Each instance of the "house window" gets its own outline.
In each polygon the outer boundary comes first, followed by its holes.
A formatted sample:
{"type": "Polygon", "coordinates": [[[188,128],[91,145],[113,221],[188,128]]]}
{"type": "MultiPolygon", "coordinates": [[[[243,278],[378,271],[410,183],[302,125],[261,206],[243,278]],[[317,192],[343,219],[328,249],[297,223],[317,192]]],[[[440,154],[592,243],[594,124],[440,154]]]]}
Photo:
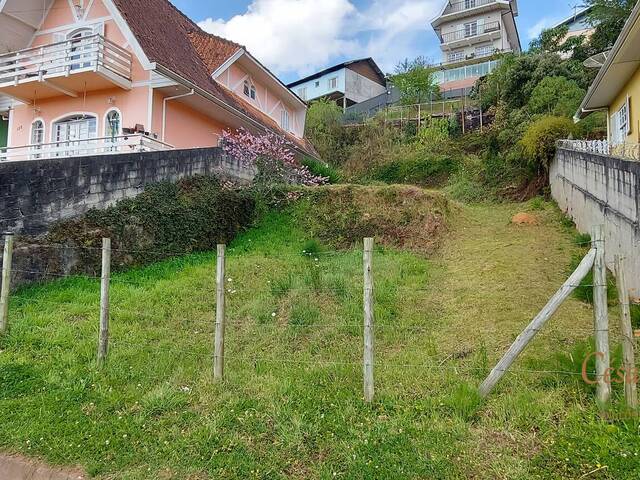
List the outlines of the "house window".
{"type": "Polygon", "coordinates": [[[472,22],[470,23],[466,23],[464,26],[465,33],[465,37],[472,37],[477,35],[478,33],[478,23],[476,22],[472,22]]]}
{"type": "Polygon", "coordinates": [[[251,99],[255,100],[256,98],[256,89],[254,85],[251,85],[250,94],[251,99]]]}
{"type": "MultiPolygon", "coordinates": [[[[41,150],[44,142],[44,137],[45,133],[44,122],[41,120],[36,120],[32,123],[31,132],[31,142],[32,146],[31,149],[37,151],[41,150]]],[[[34,160],[40,158],[40,154],[35,154],[31,156],[34,160]]]]}
{"type": "Polygon", "coordinates": [[[494,50],[493,46],[492,45],[488,45],[486,46],[476,47],[475,51],[475,55],[478,57],[488,56],[493,54],[494,50]]]}
{"type": "Polygon", "coordinates": [[[244,83],[243,92],[248,98],[250,95],[250,86],[248,81],[246,81],[244,83]]]}
{"type": "Polygon", "coordinates": [[[465,9],[469,9],[477,7],[476,6],[476,0],[465,0],[465,9]]]}
{"type": "Polygon", "coordinates": [[[337,77],[333,77],[328,80],[328,87],[330,90],[334,90],[337,89],[338,83],[338,79],[337,77]]]}
{"type": "MultiPolygon", "coordinates": [[[[72,41],[71,56],[71,60],[90,60],[92,56],[91,52],[85,53],[93,48],[91,47],[92,40],[93,30],[91,29],[81,29],[73,32],[67,38],[72,41]]],[[[91,66],[91,61],[86,61],[81,63],[75,63],[70,66],[71,70],[75,70],[83,68],[87,68],[91,66]]]]}
{"type": "Polygon", "coordinates": [[[44,141],[44,124],[42,120],[37,120],[32,123],[31,138],[31,145],[41,145],[44,141]]]}
{"type": "Polygon", "coordinates": [[[306,87],[298,90],[298,94],[301,99],[303,100],[307,100],[307,89],[306,87]]]}
{"type": "Polygon", "coordinates": [[[320,87],[320,81],[316,81],[315,83],[315,87],[318,88],[320,87]]]}
{"type": "Polygon", "coordinates": [[[115,141],[115,138],[121,135],[121,117],[120,113],[116,110],[112,110],[107,113],[105,120],[105,136],[112,141],[115,141]]]}
{"type": "Polygon", "coordinates": [[[612,117],[612,143],[624,143],[627,136],[631,134],[630,111],[630,97],[628,97],[622,106],[612,117]]]}
{"type": "Polygon", "coordinates": [[[281,119],[281,126],[285,131],[289,131],[289,114],[287,110],[282,110],[281,119]]]}
{"type": "Polygon", "coordinates": [[[54,123],[53,128],[53,141],[56,142],[58,147],[68,147],[68,150],[59,152],[57,156],[74,156],[92,153],[92,150],[87,148],[90,139],[95,139],[97,136],[97,118],[92,115],[80,114],[82,115],[73,115],[65,118],[54,123]]]}
{"type": "Polygon", "coordinates": [[[452,52],[448,53],[447,57],[447,61],[450,62],[454,62],[464,60],[465,56],[464,52],[463,51],[459,51],[457,52],[452,52]]]}

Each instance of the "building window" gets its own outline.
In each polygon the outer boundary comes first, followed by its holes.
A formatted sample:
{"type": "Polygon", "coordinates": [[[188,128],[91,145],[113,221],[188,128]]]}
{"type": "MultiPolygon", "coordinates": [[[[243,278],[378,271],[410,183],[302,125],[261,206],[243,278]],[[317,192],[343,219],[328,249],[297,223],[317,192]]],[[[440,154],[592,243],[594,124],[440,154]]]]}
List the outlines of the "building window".
{"type": "Polygon", "coordinates": [[[472,23],[467,23],[464,25],[465,33],[465,37],[470,37],[477,36],[478,32],[478,23],[476,22],[470,22],[472,23]]]}
{"type": "Polygon", "coordinates": [[[41,145],[44,141],[44,124],[42,120],[37,120],[32,123],[31,138],[31,145],[41,145]]]}
{"type": "Polygon", "coordinates": [[[465,59],[465,56],[464,51],[459,51],[457,52],[452,52],[448,53],[447,57],[447,61],[450,62],[455,62],[460,61],[465,59]]]}
{"type": "Polygon", "coordinates": [[[328,80],[328,87],[330,90],[334,90],[337,89],[338,83],[338,79],[337,77],[333,77],[328,80]]]}
{"type": "Polygon", "coordinates": [[[624,143],[627,136],[631,134],[630,111],[630,97],[628,97],[622,106],[612,117],[612,143],[624,143]]]}
{"type": "Polygon", "coordinates": [[[115,141],[115,138],[121,135],[121,117],[120,113],[116,110],[112,110],[107,113],[105,120],[105,136],[112,141],[115,141]]]}
{"type": "MultiPolygon", "coordinates": [[[[38,151],[42,149],[42,145],[44,142],[45,129],[43,120],[36,120],[32,123],[31,130],[31,138],[32,150],[38,151]]],[[[41,158],[40,154],[33,154],[30,158],[36,159],[41,158]]]]}
{"type": "Polygon", "coordinates": [[[255,100],[256,98],[256,87],[253,85],[251,85],[250,95],[251,99],[255,100]]]}
{"type": "Polygon", "coordinates": [[[494,49],[492,45],[488,45],[486,46],[476,47],[475,51],[475,55],[478,57],[489,56],[493,54],[494,53],[494,49]]]}
{"type": "Polygon", "coordinates": [[[320,81],[316,81],[315,83],[315,87],[318,88],[320,87],[320,81]]]}
{"type": "Polygon", "coordinates": [[[68,151],[60,151],[56,156],[75,156],[84,154],[88,154],[94,150],[87,148],[89,144],[88,140],[97,138],[97,118],[92,115],[79,114],[65,118],[54,123],[53,128],[53,141],[56,142],[58,147],[67,147],[68,151]]]}
{"type": "Polygon", "coordinates": [[[289,131],[289,114],[287,110],[282,110],[281,119],[281,126],[285,131],[289,131]]]}
{"type": "Polygon", "coordinates": [[[307,99],[307,89],[306,87],[298,90],[298,94],[301,99],[306,101],[307,99]]]}
{"type": "Polygon", "coordinates": [[[477,7],[476,6],[476,0],[465,0],[465,9],[469,9],[477,7]]]}
{"type": "Polygon", "coordinates": [[[248,81],[246,81],[244,83],[243,92],[248,98],[250,95],[250,86],[248,81]]]}

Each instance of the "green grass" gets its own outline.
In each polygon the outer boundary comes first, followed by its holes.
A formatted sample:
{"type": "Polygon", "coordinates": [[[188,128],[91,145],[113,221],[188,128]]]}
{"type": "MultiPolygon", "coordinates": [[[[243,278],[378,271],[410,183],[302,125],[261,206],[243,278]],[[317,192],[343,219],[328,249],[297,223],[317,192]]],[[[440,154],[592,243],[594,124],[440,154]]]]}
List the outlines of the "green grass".
{"type": "Polygon", "coordinates": [[[591,307],[571,298],[488,400],[480,401],[475,389],[493,363],[563,281],[572,256],[580,250],[554,211],[543,205],[536,211],[543,221],[536,227],[514,227],[508,220],[526,205],[462,206],[441,251],[431,259],[386,247],[377,249],[374,258],[376,313],[376,399],[369,407],[362,400],[362,255],[359,247],[337,252],[309,237],[288,212],[270,214],[258,227],[243,234],[227,250],[228,326],[226,340],[226,381],[214,384],[211,377],[215,297],[215,254],[194,255],[115,275],[111,295],[111,348],[108,364],[100,371],[95,365],[99,292],[98,282],[78,278],[22,289],[11,298],[11,330],[0,342],[0,448],[41,458],[55,464],[80,464],[97,477],[124,479],[286,478],[439,479],[480,478],[484,479],[577,478],[603,465],[607,466],[589,478],[629,479],[638,477],[640,448],[635,421],[608,423],[598,420],[593,394],[572,376],[527,373],[526,369],[553,370],[563,365],[556,354],[574,352],[589,338],[591,307]]]}

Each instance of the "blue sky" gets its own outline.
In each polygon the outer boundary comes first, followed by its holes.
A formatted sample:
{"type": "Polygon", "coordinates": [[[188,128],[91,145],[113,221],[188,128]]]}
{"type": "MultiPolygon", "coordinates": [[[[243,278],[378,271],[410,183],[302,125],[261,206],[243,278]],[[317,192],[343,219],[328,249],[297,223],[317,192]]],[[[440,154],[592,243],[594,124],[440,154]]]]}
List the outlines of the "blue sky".
{"type": "MultiPolygon", "coordinates": [[[[372,56],[385,72],[391,72],[398,61],[422,55],[435,61],[440,59],[438,40],[429,24],[446,0],[216,0],[172,0],[174,4],[206,30],[225,37],[247,46],[249,50],[283,80],[288,82],[348,59],[372,56]]],[[[572,6],[579,4],[581,0],[519,0],[520,15],[517,20],[522,42],[525,46],[544,28],[558,22],[572,13],[572,6]]]]}

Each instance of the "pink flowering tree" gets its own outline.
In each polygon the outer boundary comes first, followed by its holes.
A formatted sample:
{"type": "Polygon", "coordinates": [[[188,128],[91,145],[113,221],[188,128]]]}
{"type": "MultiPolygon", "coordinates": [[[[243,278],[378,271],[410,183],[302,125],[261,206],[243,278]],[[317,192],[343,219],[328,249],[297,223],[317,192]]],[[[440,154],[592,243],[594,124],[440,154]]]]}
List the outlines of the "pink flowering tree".
{"type": "Polygon", "coordinates": [[[290,143],[283,137],[272,132],[268,132],[262,135],[255,135],[240,127],[236,132],[223,131],[223,150],[230,156],[241,161],[247,166],[251,166],[257,168],[256,183],[269,185],[287,183],[297,183],[309,186],[315,186],[327,183],[328,179],[312,174],[307,167],[298,163],[290,143]]]}

